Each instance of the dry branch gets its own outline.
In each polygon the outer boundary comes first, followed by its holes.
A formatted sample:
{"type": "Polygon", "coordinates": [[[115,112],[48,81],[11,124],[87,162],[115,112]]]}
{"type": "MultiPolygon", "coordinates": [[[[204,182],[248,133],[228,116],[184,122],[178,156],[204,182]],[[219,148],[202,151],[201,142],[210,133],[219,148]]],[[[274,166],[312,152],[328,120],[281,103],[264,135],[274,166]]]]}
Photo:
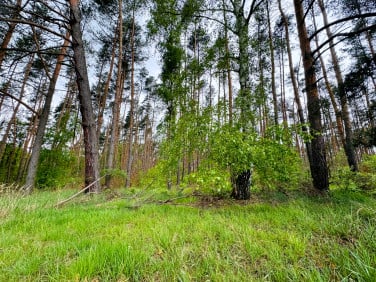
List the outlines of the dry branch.
{"type": "Polygon", "coordinates": [[[85,191],[90,187],[99,181],[106,176],[102,176],[102,177],[96,180],[87,186],[85,187],[81,190],[67,199],[60,202],[54,205],[56,206],[53,207],[57,208],[60,207],[66,203],[73,199],[84,192],[85,191]]]}

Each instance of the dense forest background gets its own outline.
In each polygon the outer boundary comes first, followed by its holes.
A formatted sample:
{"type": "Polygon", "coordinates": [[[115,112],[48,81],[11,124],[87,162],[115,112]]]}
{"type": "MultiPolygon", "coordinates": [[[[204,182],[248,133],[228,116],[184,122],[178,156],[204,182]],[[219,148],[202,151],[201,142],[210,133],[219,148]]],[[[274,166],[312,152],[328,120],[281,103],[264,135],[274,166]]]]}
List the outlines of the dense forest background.
{"type": "Polygon", "coordinates": [[[376,124],[376,56],[375,52],[376,4],[375,0],[249,0],[200,0],[100,0],[86,1],[2,0],[0,9],[0,183],[16,183],[26,191],[80,186],[84,181],[87,191],[100,192],[104,187],[157,186],[170,188],[189,185],[215,193],[230,193],[236,199],[249,199],[251,187],[266,189],[282,189],[311,186],[320,191],[328,191],[330,183],[336,183],[336,179],[356,181],[365,189],[373,189],[376,182],[371,167],[375,168],[376,124]]]}

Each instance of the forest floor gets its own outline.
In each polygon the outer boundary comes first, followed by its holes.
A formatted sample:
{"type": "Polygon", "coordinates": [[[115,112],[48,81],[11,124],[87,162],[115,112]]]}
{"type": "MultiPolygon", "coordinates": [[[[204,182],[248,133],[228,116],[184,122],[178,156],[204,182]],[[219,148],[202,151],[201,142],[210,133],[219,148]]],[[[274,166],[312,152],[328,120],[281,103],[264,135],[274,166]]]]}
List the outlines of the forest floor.
{"type": "Polygon", "coordinates": [[[82,195],[56,208],[56,204],[74,194],[74,190],[36,192],[30,196],[24,196],[13,193],[0,193],[0,281],[310,281],[374,281],[376,273],[376,197],[353,191],[335,190],[326,196],[312,195],[297,191],[280,192],[276,191],[253,192],[251,200],[239,202],[224,198],[185,193],[181,191],[156,191],[132,189],[126,190],[107,191],[98,195],[82,195]]]}

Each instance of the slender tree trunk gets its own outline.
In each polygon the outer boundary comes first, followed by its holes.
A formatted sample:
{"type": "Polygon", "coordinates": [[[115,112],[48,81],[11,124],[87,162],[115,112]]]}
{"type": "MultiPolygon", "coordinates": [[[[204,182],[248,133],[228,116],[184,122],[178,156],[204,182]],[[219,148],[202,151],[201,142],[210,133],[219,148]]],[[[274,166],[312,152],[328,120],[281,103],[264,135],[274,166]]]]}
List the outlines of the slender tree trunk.
{"type": "MultiPolygon", "coordinates": [[[[28,162],[30,158],[28,150],[33,146],[39,122],[39,115],[36,114],[31,117],[30,122],[25,139],[23,145],[23,153],[20,160],[20,164],[17,179],[18,182],[22,182],[24,175],[28,165],[28,162]]],[[[47,84],[48,77],[43,77],[45,78],[40,79],[39,84],[36,90],[35,102],[33,107],[33,111],[40,113],[42,112],[42,106],[44,99],[43,86],[47,84]]]]}
{"type": "Polygon", "coordinates": [[[102,95],[100,97],[98,105],[99,105],[97,123],[97,134],[98,138],[99,138],[103,121],[104,112],[106,107],[106,101],[108,96],[110,84],[111,81],[114,64],[115,58],[115,49],[117,37],[115,34],[113,42],[111,59],[110,66],[107,78],[104,87],[102,95]]]}
{"type": "MultiPolygon", "coordinates": [[[[8,123],[4,133],[3,136],[2,140],[0,143],[0,160],[1,160],[4,153],[7,141],[11,128],[15,121],[18,110],[21,104],[19,101],[14,109],[13,113],[8,123]]],[[[33,62],[34,62],[34,55],[32,55],[25,69],[25,73],[21,87],[19,99],[22,100],[23,97],[25,93],[25,89],[27,81],[29,77],[33,62]]]]}
{"type": "Polygon", "coordinates": [[[286,96],[285,77],[285,69],[284,60],[285,62],[284,55],[284,49],[285,48],[281,47],[280,52],[280,66],[281,94],[281,107],[283,124],[284,128],[287,128],[288,126],[287,107],[286,106],[286,96]]]}
{"type": "MultiPolygon", "coordinates": [[[[123,25],[122,4],[122,0],[119,0],[119,5],[118,3],[119,11],[118,23],[119,25],[119,50],[118,65],[116,87],[115,98],[112,110],[112,117],[111,132],[108,150],[107,155],[107,164],[106,169],[110,170],[114,169],[116,145],[118,141],[119,132],[119,124],[120,110],[123,88],[122,80],[123,74],[122,66],[123,62],[123,25]]],[[[105,183],[106,187],[111,187],[111,173],[106,175],[105,183]]]]}
{"type": "MultiPolygon", "coordinates": [[[[16,22],[11,22],[2,42],[0,48],[0,70],[2,65],[2,64],[6,54],[6,48],[7,48],[17,24],[16,22]]],[[[22,0],[17,0],[15,7],[15,11],[12,16],[12,18],[18,18],[22,8],[21,3],[22,5],[22,0]]]]}
{"type": "Polygon", "coordinates": [[[47,124],[53,97],[55,91],[56,83],[60,73],[61,68],[69,42],[69,33],[67,33],[65,39],[63,46],[58,56],[54,72],[49,83],[49,87],[47,91],[45,102],[43,108],[39,121],[39,123],[29,162],[27,171],[26,180],[24,188],[30,194],[33,190],[38,167],[39,158],[43,142],[44,135],[47,124]]]}
{"type": "MultiPolygon", "coordinates": [[[[240,105],[240,124],[243,131],[246,132],[250,127],[254,127],[254,119],[252,111],[251,113],[252,103],[249,64],[249,54],[248,50],[249,46],[248,23],[249,25],[248,18],[245,17],[244,10],[244,6],[237,0],[232,2],[234,9],[236,20],[236,35],[238,36],[239,56],[239,75],[240,91],[238,96],[240,105]]],[[[231,176],[233,189],[232,192],[232,197],[239,200],[250,199],[251,172],[251,169],[247,169],[240,174],[231,176]]]]}
{"type": "MultiPolygon", "coordinates": [[[[66,129],[67,121],[63,122],[64,118],[66,116],[71,114],[72,104],[76,93],[73,90],[69,82],[68,87],[65,96],[63,104],[58,118],[56,124],[56,131],[55,135],[56,137],[59,132],[61,132],[63,128],[66,129]]],[[[53,149],[57,149],[59,145],[58,140],[58,138],[54,138],[51,147],[53,149]]],[[[69,80],[70,81],[72,81],[72,75],[74,74],[71,74],[69,80]]]]}
{"type": "Polygon", "coordinates": [[[274,121],[275,125],[279,125],[278,116],[278,111],[277,94],[275,78],[275,58],[274,51],[273,36],[271,26],[269,6],[269,0],[266,1],[267,9],[267,16],[268,26],[269,46],[270,50],[271,70],[271,79],[272,95],[273,103],[274,117],[274,121]]]}
{"type": "MultiPolygon", "coordinates": [[[[327,71],[324,60],[319,51],[318,50],[317,55],[319,57],[320,61],[321,68],[325,84],[325,86],[328,92],[330,99],[335,115],[337,128],[339,137],[343,148],[346,146],[343,124],[341,112],[339,108],[338,107],[335,95],[327,74],[327,71]]],[[[317,48],[319,45],[318,37],[316,35],[315,38],[315,42],[317,48]]],[[[315,17],[313,17],[313,21],[315,29],[317,29],[316,24],[315,17]]]]}
{"type": "Polygon", "coordinates": [[[98,140],[96,132],[96,126],[91,98],[90,87],[88,77],[86,60],[82,37],[81,26],[81,15],[79,5],[79,0],[69,0],[71,13],[70,17],[72,38],[72,45],[74,53],[74,63],[79,93],[80,110],[82,117],[82,127],[84,135],[85,157],[85,187],[95,182],[88,190],[88,192],[100,192],[101,188],[98,180],[100,176],[99,171],[98,144],[98,140]]]}
{"type": "Polygon", "coordinates": [[[316,75],[315,73],[314,62],[311,50],[310,43],[307,32],[304,19],[304,13],[302,3],[300,0],[294,0],[294,7],[299,37],[300,47],[302,55],[305,74],[305,81],[307,97],[308,111],[308,120],[310,123],[310,129],[312,137],[311,144],[311,148],[312,152],[310,162],[311,175],[313,180],[313,184],[315,188],[321,191],[325,191],[329,190],[329,179],[326,155],[325,145],[323,136],[321,120],[320,103],[318,92],[316,75]]]}
{"type": "MultiPolygon", "coordinates": [[[[290,39],[288,21],[288,19],[285,14],[282,7],[281,2],[281,0],[278,0],[278,5],[279,9],[283,22],[285,32],[287,52],[288,55],[289,67],[290,76],[293,87],[294,97],[295,102],[297,106],[297,111],[299,118],[299,120],[302,125],[302,131],[306,133],[308,133],[308,129],[306,125],[305,126],[306,122],[304,115],[303,107],[301,101],[299,93],[298,85],[296,77],[294,70],[292,52],[291,50],[290,39]]],[[[310,142],[306,141],[305,144],[306,149],[308,158],[309,160],[311,157],[311,146],[310,142]]]]}
{"type": "Polygon", "coordinates": [[[128,150],[127,171],[127,175],[125,184],[125,188],[130,187],[131,183],[132,170],[133,154],[133,140],[134,114],[134,99],[135,91],[134,78],[135,56],[135,48],[134,44],[135,30],[135,24],[134,9],[133,12],[132,26],[131,45],[131,83],[130,116],[129,132],[128,145],[128,150]]]}
{"type": "MultiPolygon", "coordinates": [[[[345,151],[347,158],[348,163],[352,171],[359,171],[355,151],[353,144],[353,136],[351,120],[348,104],[347,98],[344,87],[344,83],[337,55],[335,49],[334,45],[333,40],[329,40],[329,46],[331,55],[334,69],[338,87],[338,94],[339,94],[342,111],[342,118],[344,122],[345,128],[345,151]]],[[[329,39],[333,37],[330,29],[328,25],[328,21],[326,12],[325,7],[322,0],[319,0],[318,3],[321,10],[323,16],[323,20],[326,27],[326,32],[329,39]]]]}
{"type": "MultiPolygon", "coordinates": [[[[232,83],[231,66],[230,55],[228,35],[228,24],[225,10],[223,8],[223,17],[225,25],[224,24],[225,32],[225,42],[226,62],[227,73],[228,87],[228,107],[229,123],[231,127],[233,120],[233,98],[232,83]]],[[[224,0],[223,1],[223,7],[225,6],[224,4],[224,0]]]]}

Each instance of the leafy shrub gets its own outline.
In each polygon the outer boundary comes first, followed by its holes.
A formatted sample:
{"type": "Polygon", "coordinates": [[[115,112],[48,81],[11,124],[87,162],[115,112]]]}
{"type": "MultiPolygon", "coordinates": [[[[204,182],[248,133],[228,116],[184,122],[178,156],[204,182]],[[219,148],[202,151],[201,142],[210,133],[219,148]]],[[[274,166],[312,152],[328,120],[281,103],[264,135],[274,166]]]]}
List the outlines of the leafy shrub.
{"type": "Polygon", "coordinates": [[[219,196],[223,197],[229,194],[231,190],[231,183],[229,182],[230,176],[228,171],[220,169],[213,167],[209,169],[201,169],[195,173],[191,173],[187,178],[185,184],[196,186],[196,190],[198,190],[201,192],[215,196],[219,196]]]}
{"type": "Polygon", "coordinates": [[[370,155],[372,156],[367,156],[363,161],[360,166],[360,170],[363,172],[372,174],[376,174],[376,155],[370,155]]]}
{"type": "Polygon", "coordinates": [[[151,168],[141,177],[140,182],[140,187],[147,188],[153,188],[151,189],[159,188],[163,188],[163,189],[167,188],[168,180],[168,174],[166,174],[166,169],[167,165],[162,161],[161,161],[151,168]]]}
{"type": "Polygon", "coordinates": [[[355,182],[358,188],[364,191],[376,192],[376,174],[373,174],[360,172],[356,174],[355,175],[355,182]]]}
{"type": "MultiPolygon", "coordinates": [[[[346,162],[341,165],[343,166],[338,165],[334,167],[332,175],[332,182],[340,188],[342,189],[368,191],[366,192],[376,193],[376,156],[375,155],[371,156],[367,156],[364,161],[360,165],[360,172],[352,172],[348,167],[346,162]]],[[[343,154],[335,158],[343,159],[344,158],[343,154]]]]}
{"type": "Polygon", "coordinates": [[[295,187],[303,174],[301,161],[297,153],[293,148],[288,140],[291,137],[292,129],[286,129],[282,127],[271,127],[264,137],[258,137],[256,134],[244,133],[235,128],[229,127],[223,127],[213,134],[211,152],[210,156],[222,169],[229,168],[232,174],[236,174],[249,169],[253,170],[255,177],[254,179],[261,188],[280,188],[295,187]]]}
{"type": "Polygon", "coordinates": [[[36,186],[43,189],[46,188],[58,188],[63,187],[70,183],[75,181],[75,176],[80,174],[79,168],[74,165],[78,161],[76,157],[73,152],[62,150],[51,150],[45,149],[41,151],[40,162],[37,173],[36,182],[36,186]]]}
{"type": "Polygon", "coordinates": [[[299,182],[303,174],[302,167],[302,163],[298,155],[295,150],[285,144],[281,144],[272,139],[261,139],[256,147],[255,145],[253,162],[255,169],[256,176],[255,178],[261,187],[266,188],[295,188],[299,182]]]}

